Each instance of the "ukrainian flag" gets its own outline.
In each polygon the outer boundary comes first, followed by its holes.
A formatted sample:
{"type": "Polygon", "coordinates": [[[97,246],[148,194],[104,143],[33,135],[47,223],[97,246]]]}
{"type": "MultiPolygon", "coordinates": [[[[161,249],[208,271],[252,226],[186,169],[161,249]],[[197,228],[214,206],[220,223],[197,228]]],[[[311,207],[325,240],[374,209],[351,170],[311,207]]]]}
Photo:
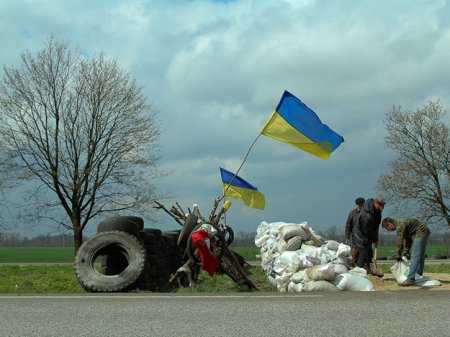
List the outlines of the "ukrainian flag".
{"type": "Polygon", "coordinates": [[[326,125],[322,123],[315,113],[299,99],[287,91],[285,91],[277,107],[271,117],[260,133],[267,136],[289,144],[297,148],[324,159],[328,159],[331,153],[344,141],[343,137],[332,130],[326,125]]]}
{"type": "Polygon", "coordinates": [[[221,168],[220,169],[223,185],[222,190],[223,188],[224,197],[228,197],[236,199],[241,199],[244,203],[248,207],[260,209],[264,209],[265,205],[265,199],[264,194],[258,191],[258,189],[240,177],[225,169],[221,168]]]}

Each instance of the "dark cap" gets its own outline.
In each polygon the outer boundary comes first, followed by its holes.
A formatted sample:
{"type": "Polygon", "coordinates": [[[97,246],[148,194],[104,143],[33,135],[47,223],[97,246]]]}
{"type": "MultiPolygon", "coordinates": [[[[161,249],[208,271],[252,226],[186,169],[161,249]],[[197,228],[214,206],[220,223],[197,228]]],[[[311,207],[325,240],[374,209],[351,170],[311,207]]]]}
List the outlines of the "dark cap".
{"type": "Polygon", "coordinates": [[[363,204],[365,201],[365,199],[361,197],[360,197],[355,200],[355,204],[363,204]]]}
{"type": "Polygon", "coordinates": [[[381,196],[377,196],[374,200],[374,202],[381,206],[384,206],[386,203],[385,199],[383,199],[385,198],[381,196]]]}

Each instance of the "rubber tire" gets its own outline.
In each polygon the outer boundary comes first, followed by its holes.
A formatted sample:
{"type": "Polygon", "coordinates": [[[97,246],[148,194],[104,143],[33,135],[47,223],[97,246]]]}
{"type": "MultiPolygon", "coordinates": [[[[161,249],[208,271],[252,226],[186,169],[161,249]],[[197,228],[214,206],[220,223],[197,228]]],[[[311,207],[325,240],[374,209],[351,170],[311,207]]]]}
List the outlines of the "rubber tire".
{"type": "Polygon", "coordinates": [[[225,235],[227,243],[227,245],[229,245],[230,246],[234,239],[234,232],[232,228],[228,226],[226,227],[228,236],[226,235],[225,235]]]}
{"type": "Polygon", "coordinates": [[[99,223],[97,227],[97,233],[109,231],[121,231],[126,232],[135,236],[139,238],[139,233],[143,228],[143,219],[138,217],[128,216],[119,216],[115,217],[111,217],[99,223]],[[141,221],[136,220],[140,219],[141,221]]]}
{"type": "Polygon", "coordinates": [[[178,246],[182,248],[185,248],[188,240],[193,229],[197,226],[197,222],[198,218],[197,216],[191,213],[189,213],[184,225],[181,230],[178,238],[177,245],[178,246]]]}
{"type": "Polygon", "coordinates": [[[118,231],[100,232],[84,242],[79,249],[75,257],[75,270],[77,279],[84,289],[90,292],[117,292],[125,289],[131,286],[141,275],[144,269],[146,258],[146,252],[143,246],[136,237],[125,232],[118,231]],[[118,275],[105,275],[100,273],[96,270],[94,265],[97,257],[108,253],[113,252],[121,251],[126,257],[128,264],[124,270],[118,275]]]}

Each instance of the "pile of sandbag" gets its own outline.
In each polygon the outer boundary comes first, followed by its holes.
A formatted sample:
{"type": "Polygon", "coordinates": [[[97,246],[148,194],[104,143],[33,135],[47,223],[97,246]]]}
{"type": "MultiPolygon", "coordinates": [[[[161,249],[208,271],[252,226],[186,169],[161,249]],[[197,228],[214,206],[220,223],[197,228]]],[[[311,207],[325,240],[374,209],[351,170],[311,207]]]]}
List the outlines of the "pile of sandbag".
{"type": "Polygon", "coordinates": [[[261,265],[268,277],[269,282],[281,292],[337,291],[341,290],[362,291],[374,291],[373,285],[367,277],[367,271],[361,268],[354,267],[350,252],[351,248],[347,245],[331,240],[324,240],[305,222],[299,224],[279,222],[270,223],[263,221],[257,229],[255,240],[256,247],[260,247],[261,265]]]}

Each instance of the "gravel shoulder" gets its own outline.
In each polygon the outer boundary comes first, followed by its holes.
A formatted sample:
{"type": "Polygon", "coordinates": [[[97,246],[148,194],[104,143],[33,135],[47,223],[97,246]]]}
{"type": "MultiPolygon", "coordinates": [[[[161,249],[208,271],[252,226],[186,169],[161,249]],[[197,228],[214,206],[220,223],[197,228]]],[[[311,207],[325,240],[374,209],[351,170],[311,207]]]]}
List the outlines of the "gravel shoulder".
{"type": "Polygon", "coordinates": [[[382,279],[374,276],[369,275],[369,279],[373,284],[376,291],[387,291],[408,290],[423,289],[433,291],[450,290],[450,274],[446,273],[425,273],[424,276],[428,277],[435,280],[439,280],[443,285],[436,287],[421,287],[417,286],[403,287],[398,286],[398,285],[393,274],[387,272],[382,279]]]}

